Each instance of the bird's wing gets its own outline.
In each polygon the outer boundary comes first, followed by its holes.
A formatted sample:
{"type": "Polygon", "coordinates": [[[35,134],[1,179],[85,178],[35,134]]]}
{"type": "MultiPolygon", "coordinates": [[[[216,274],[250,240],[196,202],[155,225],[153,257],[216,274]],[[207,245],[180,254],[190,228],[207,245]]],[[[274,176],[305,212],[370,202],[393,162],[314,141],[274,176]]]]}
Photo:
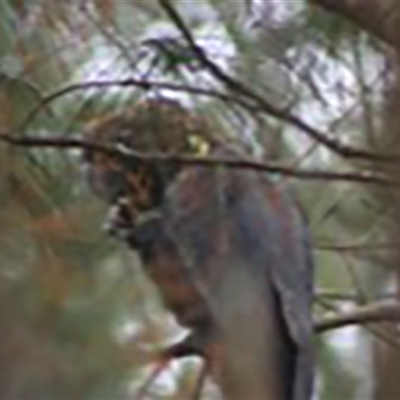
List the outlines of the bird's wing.
{"type": "Polygon", "coordinates": [[[205,300],[217,324],[226,343],[231,343],[226,360],[231,372],[237,377],[244,373],[246,379],[241,390],[239,381],[229,383],[236,393],[243,389],[247,391],[241,395],[249,396],[250,381],[253,380],[256,394],[266,390],[263,386],[274,387],[273,393],[282,393],[279,397],[272,394],[272,398],[307,400],[311,397],[313,374],[311,344],[312,325],[311,312],[313,266],[307,226],[291,194],[280,185],[270,181],[260,172],[195,166],[187,168],[170,188],[162,211],[165,228],[199,292],[205,300]],[[240,367],[236,376],[232,370],[232,357],[239,363],[240,367]]]}

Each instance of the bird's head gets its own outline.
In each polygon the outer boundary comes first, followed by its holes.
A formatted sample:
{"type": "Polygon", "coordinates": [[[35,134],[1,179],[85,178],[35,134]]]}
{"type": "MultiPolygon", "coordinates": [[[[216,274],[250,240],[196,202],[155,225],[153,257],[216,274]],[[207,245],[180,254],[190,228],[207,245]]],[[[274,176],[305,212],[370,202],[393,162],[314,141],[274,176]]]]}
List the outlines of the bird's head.
{"type": "MultiPolygon", "coordinates": [[[[85,137],[88,141],[110,145],[118,145],[146,154],[158,153],[171,154],[204,154],[212,142],[210,136],[210,128],[204,117],[198,116],[175,101],[163,99],[152,99],[143,101],[131,108],[122,112],[101,117],[89,122],[85,130],[85,137]]],[[[177,163],[153,162],[133,158],[128,160],[110,156],[100,152],[85,148],[83,155],[84,166],[90,187],[111,206],[120,202],[124,197],[124,204],[130,203],[131,214],[135,216],[141,212],[156,208],[160,203],[166,188],[182,167],[177,163]]]]}

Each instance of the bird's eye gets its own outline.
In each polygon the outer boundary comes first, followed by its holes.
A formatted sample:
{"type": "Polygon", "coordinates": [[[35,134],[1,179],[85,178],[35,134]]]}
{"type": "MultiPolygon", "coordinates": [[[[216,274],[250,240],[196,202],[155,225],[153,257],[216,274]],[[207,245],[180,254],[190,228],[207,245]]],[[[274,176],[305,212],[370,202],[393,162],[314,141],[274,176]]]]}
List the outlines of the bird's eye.
{"type": "Polygon", "coordinates": [[[196,135],[191,135],[187,138],[189,146],[195,155],[203,156],[207,155],[210,149],[209,143],[200,136],[196,135]]]}

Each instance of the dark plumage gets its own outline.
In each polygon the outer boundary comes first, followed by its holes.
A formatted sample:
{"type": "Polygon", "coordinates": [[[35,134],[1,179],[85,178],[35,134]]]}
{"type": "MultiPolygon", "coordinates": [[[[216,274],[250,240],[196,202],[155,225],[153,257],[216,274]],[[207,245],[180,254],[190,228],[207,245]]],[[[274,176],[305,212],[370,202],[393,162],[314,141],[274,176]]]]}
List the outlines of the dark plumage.
{"type": "MultiPolygon", "coordinates": [[[[312,296],[313,264],[307,226],[291,193],[283,184],[271,181],[266,174],[248,170],[134,162],[128,164],[86,151],[83,158],[89,165],[89,178],[93,189],[109,202],[113,209],[108,222],[111,231],[126,240],[139,252],[146,272],[157,285],[165,304],[174,314],[180,324],[191,329],[192,333],[184,343],[169,349],[169,355],[177,357],[195,353],[209,360],[212,374],[219,383],[227,399],[257,398],[291,400],[310,400],[312,392],[313,375],[311,302],[312,296]]],[[[216,156],[238,156],[235,152],[209,135],[211,129],[204,119],[193,114],[174,102],[166,100],[148,100],[126,112],[99,120],[88,127],[87,134],[91,140],[122,143],[137,150],[182,153],[195,153],[195,148],[189,138],[195,136],[209,144],[209,154],[216,156]]]]}

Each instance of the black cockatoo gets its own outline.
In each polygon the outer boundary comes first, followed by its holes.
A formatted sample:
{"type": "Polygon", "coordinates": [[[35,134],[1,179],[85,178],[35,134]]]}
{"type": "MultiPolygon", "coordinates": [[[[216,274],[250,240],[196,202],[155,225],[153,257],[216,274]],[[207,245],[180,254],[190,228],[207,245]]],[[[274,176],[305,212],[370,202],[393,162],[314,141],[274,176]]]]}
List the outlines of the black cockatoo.
{"type": "MultiPolygon", "coordinates": [[[[109,230],[123,239],[139,252],[145,270],[158,287],[166,307],[172,311],[181,325],[191,330],[191,334],[182,342],[165,350],[172,358],[195,354],[204,358],[213,377],[220,386],[225,399],[310,400],[312,395],[314,375],[313,371],[312,324],[313,260],[307,225],[293,195],[283,182],[273,179],[263,172],[228,167],[191,165],[175,162],[116,158],[86,148],[83,155],[91,188],[110,204],[109,230]]],[[[195,114],[174,101],[165,99],[143,100],[127,111],[97,119],[88,125],[85,133],[87,140],[122,146],[146,153],[191,154],[203,153],[213,157],[241,157],[240,152],[211,135],[213,129],[204,117],[195,114]]]]}

